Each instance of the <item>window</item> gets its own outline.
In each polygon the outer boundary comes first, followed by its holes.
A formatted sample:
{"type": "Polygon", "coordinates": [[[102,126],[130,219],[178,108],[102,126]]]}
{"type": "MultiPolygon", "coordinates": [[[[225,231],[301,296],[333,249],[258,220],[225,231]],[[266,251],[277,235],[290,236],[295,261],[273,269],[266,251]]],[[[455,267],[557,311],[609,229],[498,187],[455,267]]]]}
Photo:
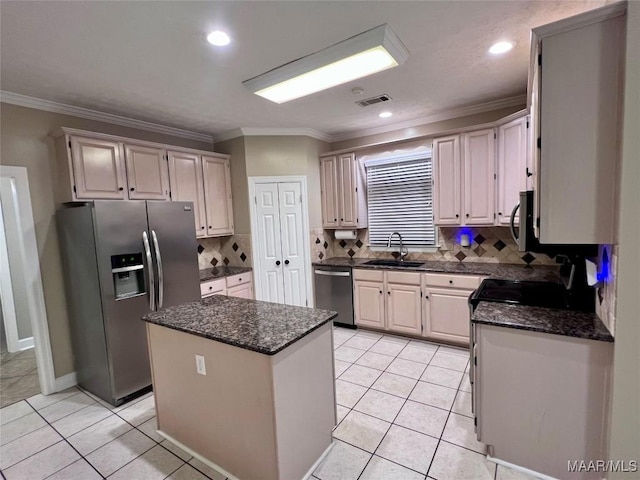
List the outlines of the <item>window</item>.
{"type": "Polygon", "coordinates": [[[430,150],[407,155],[373,159],[365,161],[367,177],[369,239],[370,247],[386,247],[389,235],[397,230],[402,236],[404,246],[418,250],[436,247],[436,230],[433,222],[432,165],[430,150]]]}

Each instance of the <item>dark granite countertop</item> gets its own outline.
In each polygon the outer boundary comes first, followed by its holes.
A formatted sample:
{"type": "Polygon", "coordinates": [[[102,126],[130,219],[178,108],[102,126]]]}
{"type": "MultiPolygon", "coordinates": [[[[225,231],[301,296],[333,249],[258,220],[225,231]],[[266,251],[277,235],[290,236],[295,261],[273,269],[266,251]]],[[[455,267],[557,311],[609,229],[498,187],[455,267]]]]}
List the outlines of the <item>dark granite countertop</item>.
{"type": "Polygon", "coordinates": [[[199,301],[171,307],[144,315],[142,320],[162,326],[203,337],[267,355],[273,355],[299,340],[337,316],[337,312],[301,307],[297,307],[273,303],[219,295],[215,295],[199,301]]]}
{"type": "Polygon", "coordinates": [[[559,335],[600,341],[613,342],[614,339],[604,324],[595,313],[591,313],[561,309],[537,307],[491,302],[479,302],[471,318],[472,322],[477,323],[559,335]]]}
{"type": "Polygon", "coordinates": [[[396,270],[432,273],[466,274],[481,275],[496,279],[513,280],[545,281],[558,283],[562,281],[559,276],[559,268],[554,266],[529,266],[509,264],[471,262],[427,261],[416,267],[393,267],[374,265],[364,265],[373,258],[360,258],[334,257],[318,262],[313,262],[313,266],[337,266],[357,268],[365,268],[381,270],[396,270]]]}
{"type": "Polygon", "coordinates": [[[240,267],[222,266],[216,267],[199,270],[200,276],[200,282],[212,280],[252,271],[252,268],[248,267],[240,267]]]}

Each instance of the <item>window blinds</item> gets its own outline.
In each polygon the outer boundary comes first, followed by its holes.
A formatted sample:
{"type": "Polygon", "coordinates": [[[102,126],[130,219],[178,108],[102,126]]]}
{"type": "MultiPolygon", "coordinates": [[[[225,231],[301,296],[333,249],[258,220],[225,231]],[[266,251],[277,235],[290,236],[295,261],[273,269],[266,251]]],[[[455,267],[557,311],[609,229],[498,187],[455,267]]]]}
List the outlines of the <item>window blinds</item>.
{"type": "MultiPolygon", "coordinates": [[[[396,230],[402,235],[404,245],[408,247],[432,247],[436,245],[436,234],[433,219],[432,168],[431,158],[423,153],[417,159],[415,155],[403,157],[380,159],[365,162],[367,177],[369,240],[371,247],[386,247],[389,235],[396,230]]],[[[399,240],[394,236],[393,245],[399,240]]]]}

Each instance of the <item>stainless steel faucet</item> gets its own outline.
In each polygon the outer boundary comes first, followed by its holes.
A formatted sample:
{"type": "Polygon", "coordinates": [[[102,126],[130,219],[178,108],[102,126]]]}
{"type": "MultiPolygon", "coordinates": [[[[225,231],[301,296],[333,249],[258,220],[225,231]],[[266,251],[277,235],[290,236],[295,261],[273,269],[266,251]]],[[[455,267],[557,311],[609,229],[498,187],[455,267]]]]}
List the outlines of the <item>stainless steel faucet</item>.
{"type": "Polygon", "coordinates": [[[399,232],[395,231],[390,234],[388,238],[387,248],[391,248],[391,242],[393,235],[397,235],[399,239],[399,245],[400,249],[399,251],[400,257],[400,261],[404,261],[404,259],[408,254],[408,250],[407,248],[403,246],[403,242],[401,234],[399,232]]]}

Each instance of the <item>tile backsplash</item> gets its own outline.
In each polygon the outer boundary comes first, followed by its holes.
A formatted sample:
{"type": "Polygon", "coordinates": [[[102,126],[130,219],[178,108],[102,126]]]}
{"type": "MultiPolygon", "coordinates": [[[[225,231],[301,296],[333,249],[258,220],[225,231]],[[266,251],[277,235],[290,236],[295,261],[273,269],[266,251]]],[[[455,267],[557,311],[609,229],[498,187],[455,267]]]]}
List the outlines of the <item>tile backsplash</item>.
{"type": "MultiPolygon", "coordinates": [[[[442,261],[477,262],[542,265],[556,265],[554,258],[545,254],[520,252],[507,227],[465,227],[465,232],[470,235],[471,243],[469,247],[461,247],[457,240],[461,228],[453,227],[439,227],[438,232],[438,240],[441,247],[434,253],[409,253],[407,260],[442,261]]],[[[332,230],[312,230],[312,249],[314,261],[329,257],[354,257],[391,258],[392,254],[388,252],[380,252],[372,251],[368,246],[368,229],[358,230],[357,240],[335,240],[332,230]]]]}
{"type": "Polygon", "coordinates": [[[226,237],[202,238],[197,240],[198,246],[198,261],[200,269],[206,269],[216,265],[231,266],[252,266],[251,249],[251,236],[248,234],[237,234],[232,236],[226,237]]]}

